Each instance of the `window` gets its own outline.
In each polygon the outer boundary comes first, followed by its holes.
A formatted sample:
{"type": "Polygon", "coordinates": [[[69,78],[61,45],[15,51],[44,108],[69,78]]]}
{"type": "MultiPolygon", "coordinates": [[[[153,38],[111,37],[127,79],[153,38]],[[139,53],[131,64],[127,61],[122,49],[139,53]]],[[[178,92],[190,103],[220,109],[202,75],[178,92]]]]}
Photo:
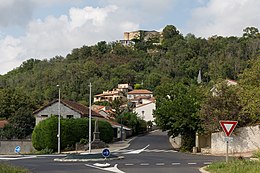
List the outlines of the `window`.
{"type": "Polygon", "coordinates": [[[73,118],[73,115],[67,115],[66,117],[70,119],[71,118],[73,118]]]}
{"type": "Polygon", "coordinates": [[[48,117],[48,115],[41,115],[41,117],[48,117]]]}

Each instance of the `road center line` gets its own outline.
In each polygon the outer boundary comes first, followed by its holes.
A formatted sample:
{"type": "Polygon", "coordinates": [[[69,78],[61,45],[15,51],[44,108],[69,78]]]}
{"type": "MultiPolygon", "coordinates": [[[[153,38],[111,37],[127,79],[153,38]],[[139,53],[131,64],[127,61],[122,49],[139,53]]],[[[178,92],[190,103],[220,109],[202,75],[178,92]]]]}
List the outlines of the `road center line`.
{"type": "Polygon", "coordinates": [[[144,166],[149,166],[151,164],[147,163],[142,163],[139,165],[144,166]]]}
{"type": "Polygon", "coordinates": [[[161,166],[165,165],[165,163],[156,163],[157,166],[161,166]]]}
{"type": "Polygon", "coordinates": [[[180,165],[180,163],[172,163],[172,165],[180,165]]]}
{"type": "Polygon", "coordinates": [[[204,162],[205,166],[206,165],[212,164],[212,162],[204,162]]]}
{"type": "Polygon", "coordinates": [[[198,163],[188,163],[188,165],[196,165],[198,163]]]}
{"type": "Polygon", "coordinates": [[[135,164],[125,164],[125,166],[133,166],[135,164]]]}

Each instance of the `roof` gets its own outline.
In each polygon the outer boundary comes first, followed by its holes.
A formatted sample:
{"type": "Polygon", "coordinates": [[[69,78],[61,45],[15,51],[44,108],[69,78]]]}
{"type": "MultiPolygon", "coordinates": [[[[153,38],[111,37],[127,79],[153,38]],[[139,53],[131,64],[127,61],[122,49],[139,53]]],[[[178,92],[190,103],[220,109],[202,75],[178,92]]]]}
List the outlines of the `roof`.
{"type": "Polygon", "coordinates": [[[138,108],[151,104],[155,102],[149,102],[147,103],[138,105],[133,109],[138,108]]]}
{"type": "MultiPolygon", "coordinates": [[[[79,113],[82,117],[86,117],[89,116],[89,109],[88,107],[78,103],[74,101],[65,100],[61,100],[61,104],[62,104],[75,111],[79,113]]],[[[48,103],[48,104],[43,106],[37,110],[33,112],[33,114],[37,114],[39,112],[59,101],[57,98],[56,100],[52,100],[54,101],[48,103]]],[[[103,116],[99,114],[94,111],[91,111],[91,115],[94,116],[99,117],[103,117],[103,116]]]]}
{"type": "Polygon", "coordinates": [[[153,94],[151,91],[147,90],[135,90],[128,92],[128,94],[153,94]]]}
{"type": "Polygon", "coordinates": [[[102,96],[109,96],[118,95],[121,93],[118,91],[113,91],[115,92],[104,93],[95,95],[95,97],[102,96]]]}
{"type": "Polygon", "coordinates": [[[9,123],[8,122],[7,120],[0,120],[0,128],[4,128],[5,125],[9,123]]]}
{"type": "MultiPolygon", "coordinates": [[[[118,122],[110,120],[103,118],[98,118],[100,117],[96,118],[96,119],[105,121],[111,124],[112,127],[119,128],[121,127],[121,123],[120,125],[118,122]]],[[[124,126],[122,126],[124,130],[130,130],[132,129],[128,127],[123,125],[124,126]]]]}

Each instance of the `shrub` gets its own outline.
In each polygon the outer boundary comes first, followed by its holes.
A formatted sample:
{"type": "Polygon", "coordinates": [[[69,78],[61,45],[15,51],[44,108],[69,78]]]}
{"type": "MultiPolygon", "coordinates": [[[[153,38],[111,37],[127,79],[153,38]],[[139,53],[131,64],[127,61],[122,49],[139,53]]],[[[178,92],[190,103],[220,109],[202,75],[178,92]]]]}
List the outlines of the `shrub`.
{"type": "Polygon", "coordinates": [[[98,124],[100,134],[100,138],[103,142],[108,143],[112,141],[113,139],[113,135],[114,137],[113,133],[114,133],[112,126],[109,123],[105,121],[100,121],[99,119],[98,124]]]}
{"type": "MultiPolygon", "coordinates": [[[[39,151],[44,149],[47,148],[54,150],[52,151],[57,151],[57,145],[58,123],[58,118],[53,116],[45,120],[40,122],[34,129],[32,136],[32,142],[35,149],[39,151]]],[[[89,125],[88,119],[84,118],[82,119],[61,119],[61,150],[67,148],[73,149],[76,143],[77,142],[78,142],[83,138],[87,139],[88,137],[88,123],[89,125]]],[[[100,139],[105,142],[107,143],[112,141],[113,137],[113,130],[110,124],[107,122],[100,120],[98,122],[100,134],[100,139]]],[[[94,121],[92,121],[92,133],[94,129],[94,121]]]]}

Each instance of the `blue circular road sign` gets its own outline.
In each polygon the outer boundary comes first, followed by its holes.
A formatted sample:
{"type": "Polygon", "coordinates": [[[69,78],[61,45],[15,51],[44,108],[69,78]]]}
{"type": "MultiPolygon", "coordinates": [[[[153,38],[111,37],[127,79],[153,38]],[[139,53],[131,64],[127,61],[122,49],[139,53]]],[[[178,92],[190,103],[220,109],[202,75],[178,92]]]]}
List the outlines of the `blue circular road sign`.
{"type": "Polygon", "coordinates": [[[102,152],[102,155],[105,157],[109,157],[110,153],[109,149],[105,148],[102,152]]]}
{"type": "Polygon", "coordinates": [[[15,148],[15,152],[18,153],[20,152],[21,148],[20,146],[16,146],[15,148]]]}

